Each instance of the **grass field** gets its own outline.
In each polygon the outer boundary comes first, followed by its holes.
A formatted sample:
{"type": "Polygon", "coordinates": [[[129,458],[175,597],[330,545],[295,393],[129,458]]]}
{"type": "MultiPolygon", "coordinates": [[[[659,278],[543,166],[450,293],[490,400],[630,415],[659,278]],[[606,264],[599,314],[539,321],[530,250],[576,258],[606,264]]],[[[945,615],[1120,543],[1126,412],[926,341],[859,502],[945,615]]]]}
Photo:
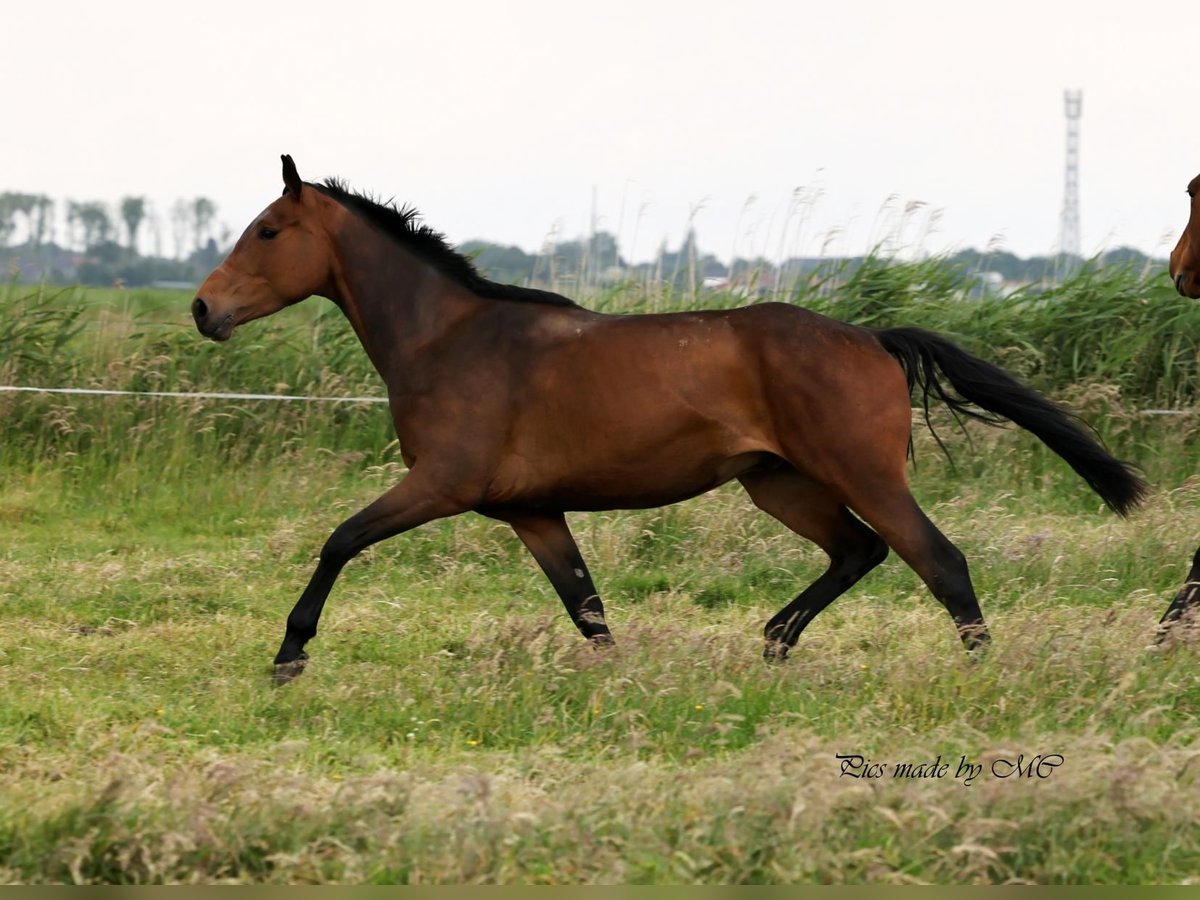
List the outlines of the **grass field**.
{"type": "MultiPolygon", "coordinates": [[[[506,527],[474,515],[434,524],[371,549],[349,566],[332,595],[305,675],[281,689],[268,676],[286,616],[332,526],[403,476],[384,407],[314,407],[0,395],[6,438],[0,458],[0,880],[21,882],[688,883],[885,882],[1183,882],[1200,873],[1200,641],[1191,633],[1154,649],[1155,624],[1183,577],[1200,532],[1194,417],[1140,416],[1140,408],[1194,403],[1193,313],[1138,280],[1093,274],[1075,292],[1095,295],[1094,346],[997,303],[967,316],[936,290],[875,293],[872,308],[843,318],[900,318],[958,335],[1085,412],[1119,453],[1141,461],[1156,488],[1146,507],[1126,522],[1107,512],[1059,462],[1021,433],[972,427],[969,440],[937,419],[958,465],[952,469],[920,429],[913,488],[929,514],[966,554],[995,642],[985,658],[967,660],[946,614],[895,556],[816,620],[784,666],[760,660],[762,623],[824,568],[823,555],[753,508],[734,486],[665,510],[574,515],[570,521],[606,601],[618,646],[598,653],[578,637],[549,586],[506,527]],[[838,756],[862,756],[857,779],[838,756]]],[[[12,287],[0,303],[0,363],[6,383],[371,394],[380,390],[339,320],[311,302],[212,346],[188,329],[185,295],[30,294],[12,287]]],[[[1072,311],[1069,285],[1058,309],[1072,311]]]]}

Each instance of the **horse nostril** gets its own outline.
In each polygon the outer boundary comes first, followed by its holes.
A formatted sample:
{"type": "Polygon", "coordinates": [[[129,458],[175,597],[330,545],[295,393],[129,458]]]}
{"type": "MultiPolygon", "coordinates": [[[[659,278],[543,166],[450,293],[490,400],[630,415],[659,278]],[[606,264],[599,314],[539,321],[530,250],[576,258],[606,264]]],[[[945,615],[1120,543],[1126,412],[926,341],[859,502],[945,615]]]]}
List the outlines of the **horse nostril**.
{"type": "Polygon", "coordinates": [[[200,297],[196,297],[193,302],[192,307],[192,313],[195,320],[199,322],[207,316],[208,308],[204,300],[200,297]]]}

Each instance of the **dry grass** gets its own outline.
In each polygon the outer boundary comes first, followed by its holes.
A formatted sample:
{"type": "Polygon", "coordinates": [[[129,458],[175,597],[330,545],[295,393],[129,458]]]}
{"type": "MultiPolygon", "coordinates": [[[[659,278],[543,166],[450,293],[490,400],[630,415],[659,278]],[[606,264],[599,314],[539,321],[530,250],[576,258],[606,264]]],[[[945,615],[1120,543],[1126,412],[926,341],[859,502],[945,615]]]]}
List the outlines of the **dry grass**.
{"type": "MultiPolygon", "coordinates": [[[[381,546],[353,566],[332,598],[308,673],[283,690],[270,687],[265,671],[285,613],[329,524],[341,514],[309,505],[313,487],[303,467],[274,517],[249,498],[205,522],[216,533],[182,543],[167,530],[142,536],[94,510],[64,526],[36,480],[6,484],[0,506],[41,510],[42,520],[11,530],[23,543],[5,554],[0,667],[0,861],[6,880],[28,882],[388,882],[431,883],[1070,882],[1185,881],[1200,863],[1196,646],[1189,634],[1164,652],[1151,652],[1155,622],[1186,561],[1185,537],[1200,530],[1193,486],[1157,496],[1135,522],[1061,511],[1056,500],[988,496],[979,484],[931,506],[941,525],[968,549],[996,640],[986,659],[965,659],[946,617],[907,570],[891,562],[815,622],[786,666],[768,667],[758,658],[760,624],[821,562],[730,489],[670,510],[578,517],[580,540],[607,595],[619,646],[598,654],[575,636],[537,572],[502,527],[469,517],[381,546]],[[1060,754],[1063,762],[1040,778],[992,775],[992,761],[1060,754]],[[858,754],[888,766],[882,779],[842,777],[837,754],[858,754]],[[951,765],[942,778],[893,778],[894,764],[936,761],[951,765]],[[987,769],[968,786],[956,774],[962,757],[987,769]]],[[[394,472],[366,472],[363,494],[394,472]]],[[[356,505],[343,481],[339,505],[356,505]]]]}

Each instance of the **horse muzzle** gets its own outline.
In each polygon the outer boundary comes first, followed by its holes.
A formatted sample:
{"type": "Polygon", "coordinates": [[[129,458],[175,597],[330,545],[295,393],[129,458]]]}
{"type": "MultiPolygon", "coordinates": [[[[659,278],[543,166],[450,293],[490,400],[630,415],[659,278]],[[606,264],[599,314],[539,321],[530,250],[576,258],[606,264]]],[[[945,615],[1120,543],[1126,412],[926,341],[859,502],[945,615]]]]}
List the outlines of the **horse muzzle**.
{"type": "Polygon", "coordinates": [[[198,295],[193,301],[191,308],[192,314],[198,330],[203,336],[218,342],[227,341],[231,336],[235,325],[233,311],[222,315],[213,311],[208,303],[198,295]]]}
{"type": "Polygon", "coordinates": [[[1179,294],[1192,299],[1200,299],[1200,278],[1196,273],[1185,270],[1179,270],[1174,277],[1174,284],[1179,294]]]}

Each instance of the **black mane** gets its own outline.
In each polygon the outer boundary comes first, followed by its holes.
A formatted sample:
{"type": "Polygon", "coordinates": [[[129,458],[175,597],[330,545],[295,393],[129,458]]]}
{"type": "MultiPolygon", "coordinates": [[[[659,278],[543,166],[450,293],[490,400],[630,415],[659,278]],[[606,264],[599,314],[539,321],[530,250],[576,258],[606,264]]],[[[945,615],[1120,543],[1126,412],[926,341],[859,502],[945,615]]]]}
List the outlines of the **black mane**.
{"type": "Polygon", "coordinates": [[[446,276],[480,296],[488,298],[542,303],[563,306],[578,306],[574,301],[553,292],[491,281],[480,274],[471,260],[450,246],[441,232],[418,222],[419,214],[414,208],[407,206],[397,207],[394,202],[380,202],[366,195],[352,191],[340,180],[332,178],[311,186],[345,206],[394,239],[446,276]]]}

